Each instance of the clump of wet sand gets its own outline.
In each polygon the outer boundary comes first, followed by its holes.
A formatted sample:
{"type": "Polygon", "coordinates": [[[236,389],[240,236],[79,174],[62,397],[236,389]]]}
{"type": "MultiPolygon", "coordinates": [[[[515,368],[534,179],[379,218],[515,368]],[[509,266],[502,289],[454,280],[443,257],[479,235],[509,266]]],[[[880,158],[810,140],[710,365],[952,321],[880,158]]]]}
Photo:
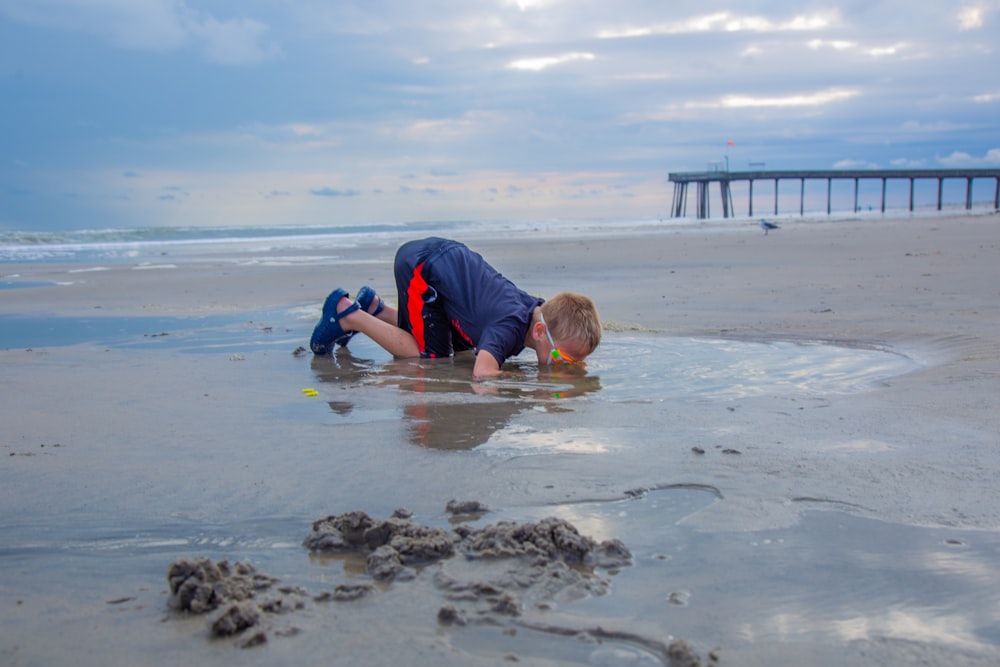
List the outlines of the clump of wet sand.
{"type": "Polygon", "coordinates": [[[187,559],[183,558],[175,561],[169,566],[167,575],[174,606],[180,610],[195,613],[205,613],[231,602],[239,602],[253,598],[257,592],[267,590],[276,580],[257,571],[251,563],[243,561],[232,564],[225,560],[214,563],[208,558],[187,559]]]}
{"type": "Polygon", "coordinates": [[[580,534],[573,524],[561,519],[548,518],[532,523],[500,522],[476,529],[463,526],[450,530],[419,525],[406,518],[393,517],[386,520],[377,520],[362,512],[350,512],[339,515],[332,515],[314,522],[312,533],[304,539],[304,546],[315,552],[354,552],[367,553],[367,571],[376,580],[415,576],[410,566],[448,559],[457,552],[469,559],[509,559],[526,557],[529,568],[558,563],[604,568],[614,568],[632,564],[632,555],[620,540],[609,540],[599,544],[591,538],[580,534]]]}
{"type": "Polygon", "coordinates": [[[312,552],[356,552],[367,553],[367,571],[375,580],[383,581],[398,578],[412,578],[415,574],[411,566],[435,561],[452,556],[459,538],[454,532],[415,523],[408,518],[394,516],[386,520],[377,520],[362,512],[350,512],[340,515],[332,515],[314,522],[311,533],[302,544],[312,552]]]}
{"type": "Polygon", "coordinates": [[[446,504],[446,512],[454,516],[479,516],[490,511],[489,508],[478,501],[460,501],[453,499],[446,504]]]}
{"type": "MultiPolygon", "coordinates": [[[[596,570],[613,571],[632,564],[632,552],[618,539],[600,542],[581,534],[571,523],[555,517],[524,523],[502,521],[479,528],[462,525],[450,530],[415,523],[407,510],[397,510],[391,518],[380,521],[359,510],[317,519],[302,544],[312,552],[356,553],[366,555],[366,572],[373,582],[404,582],[418,577],[418,568],[436,565],[430,580],[443,598],[435,620],[442,626],[463,626],[470,623],[513,624],[547,633],[566,634],[563,628],[554,630],[521,617],[529,605],[541,613],[564,601],[607,593],[611,583],[596,570]]],[[[284,637],[300,632],[292,626],[274,630],[274,618],[306,608],[307,601],[349,603],[378,591],[370,582],[343,584],[315,595],[300,587],[276,587],[279,580],[258,571],[251,563],[182,558],[170,564],[167,575],[175,609],[199,615],[216,612],[209,624],[211,637],[235,637],[244,649],[266,643],[270,632],[284,637]]],[[[681,664],[656,640],[646,641],[672,664],[681,664]]],[[[599,637],[603,631],[580,628],[579,632],[599,637]]]]}
{"type": "Polygon", "coordinates": [[[252,628],[259,629],[243,638],[239,645],[247,648],[267,642],[267,633],[260,627],[265,614],[280,614],[303,608],[305,602],[296,598],[303,593],[292,589],[279,589],[280,595],[261,598],[264,593],[270,591],[278,579],[259,572],[252,563],[245,561],[230,563],[227,559],[215,562],[208,558],[203,557],[194,559],[183,558],[173,561],[168,568],[167,577],[171,594],[171,605],[179,611],[200,614],[218,611],[210,622],[210,632],[213,637],[227,637],[241,635],[252,628]]]}
{"type": "MultiPolygon", "coordinates": [[[[470,619],[493,622],[503,618],[520,618],[527,604],[543,611],[556,602],[606,594],[610,586],[608,579],[597,574],[596,569],[611,570],[632,564],[632,554],[620,540],[608,540],[600,543],[579,533],[575,526],[563,519],[549,518],[527,523],[504,521],[478,528],[463,525],[451,530],[423,526],[397,517],[378,521],[361,511],[331,516],[314,522],[312,532],[303,542],[312,551],[367,553],[366,569],[369,575],[380,581],[414,579],[417,575],[416,566],[438,562],[432,580],[446,600],[438,612],[438,621],[443,625],[465,625],[470,619]]],[[[448,512],[455,510],[455,503],[449,503],[448,512]]]]}

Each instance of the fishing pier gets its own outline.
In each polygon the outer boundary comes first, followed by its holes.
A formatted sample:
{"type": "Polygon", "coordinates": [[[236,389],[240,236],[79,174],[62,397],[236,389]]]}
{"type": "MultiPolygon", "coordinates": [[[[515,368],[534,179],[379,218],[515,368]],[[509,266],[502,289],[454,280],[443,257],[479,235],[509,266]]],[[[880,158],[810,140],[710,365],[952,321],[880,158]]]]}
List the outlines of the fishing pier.
{"type": "Polygon", "coordinates": [[[854,212],[859,210],[860,182],[868,180],[881,181],[881,211],[885,213],[887,181],[892,180],[909,180],[909,211],[914,210],[916,180],[937,180],[937,210],[941,211],[944,203],[944,183],[946,179],[965,179],[965,209],[970,210],[973,205],[973,182],[977,179],[994,179],[993,208],[1000,209],[1000,169],[868,169],[863,170],[778,170],[682,172],[670,173],[668,178],[674,185],[671,217],[685,217],[687,212],[688,185],[696,184],[696,214],[699,219],[710,218],[710,185],[718,183],[724,218],[735,217],[731,186],[732,182],[747,182],[748,216],[754,217],[754,184],[761,181],[773,181],[774,193],[774,215],[779,215],[779,183],[783,180],[799,181],[799,215],[805,215],[806,180],[826,180],[826,211],[829,216],[833,208],[833,181],[854,181],[854,212]]]}

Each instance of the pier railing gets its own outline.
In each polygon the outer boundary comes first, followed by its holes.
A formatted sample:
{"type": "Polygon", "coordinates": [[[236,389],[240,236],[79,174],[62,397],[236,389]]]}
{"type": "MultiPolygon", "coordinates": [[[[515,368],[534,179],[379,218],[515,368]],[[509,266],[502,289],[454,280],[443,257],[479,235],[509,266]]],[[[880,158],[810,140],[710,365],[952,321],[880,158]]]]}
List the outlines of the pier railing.
{"type": "Polygon", "coordinates": [[[881,212],[886,212],[886,182],[892,179],[909,180],[909,211],[914,211],[915,181],[922,179],[937,179],[937,209],[942,211],[944,194],[944,180],[949,179],[964,179],[966,183],[965,209],[972,209],[973,180],[978,179],[995,179],[993,208],[1000,209],[1000,169],[873,169],[869,170],[779,170],[680,172],[670,173],[668,178],[674,185],[671,217],[684,217],[687,212],[688,185],[696,183],[696,213],[698,219],[710,217],[709,192],[711,184],[718,183],[724,218],[735,216],[731,188],[731,182],[748,182],[748,216],[754,217],[753,203],[754,185],[756,181],[774,181],[774,215],[779,213],[779,183],[783,180],[796,180],[800,181],[799,214],[805,215],[805,184],[807,180],[823,180],[827,181],[826,196],[827,215],[832,212],[832,185],[834,180],[854,180],[854,211],[858,211],[860,181],[865,180],[881,180],[881,212]]]}

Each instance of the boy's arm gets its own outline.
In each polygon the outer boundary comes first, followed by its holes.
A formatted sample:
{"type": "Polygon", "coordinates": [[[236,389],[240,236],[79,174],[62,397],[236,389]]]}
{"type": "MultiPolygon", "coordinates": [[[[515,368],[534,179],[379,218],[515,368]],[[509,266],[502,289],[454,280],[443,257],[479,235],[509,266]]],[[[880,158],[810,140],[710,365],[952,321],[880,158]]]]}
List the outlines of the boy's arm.
{"type": "Polygon", "coordinates": [[[478,350],[476,357],[473,374],[476,378],[496,376],[501,373],[499,364],[495,357],[489,352],[485,350],[478,350]]]}

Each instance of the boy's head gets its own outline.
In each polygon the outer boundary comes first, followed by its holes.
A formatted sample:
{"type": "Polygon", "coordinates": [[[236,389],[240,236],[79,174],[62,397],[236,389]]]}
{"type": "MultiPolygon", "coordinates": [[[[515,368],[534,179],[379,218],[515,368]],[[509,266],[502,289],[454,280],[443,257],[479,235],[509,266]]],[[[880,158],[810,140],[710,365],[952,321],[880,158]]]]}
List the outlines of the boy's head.
{"type": "Polygon", "coordinates": [[[562,292],[545,301],[540,307],[548,332],[560,350],[574,360],[582,360],[591,354],[599,345],[602,333],[602,328],[599,316],[595,306],[589,298],[580,294],[568,292],[562,292]]]}

